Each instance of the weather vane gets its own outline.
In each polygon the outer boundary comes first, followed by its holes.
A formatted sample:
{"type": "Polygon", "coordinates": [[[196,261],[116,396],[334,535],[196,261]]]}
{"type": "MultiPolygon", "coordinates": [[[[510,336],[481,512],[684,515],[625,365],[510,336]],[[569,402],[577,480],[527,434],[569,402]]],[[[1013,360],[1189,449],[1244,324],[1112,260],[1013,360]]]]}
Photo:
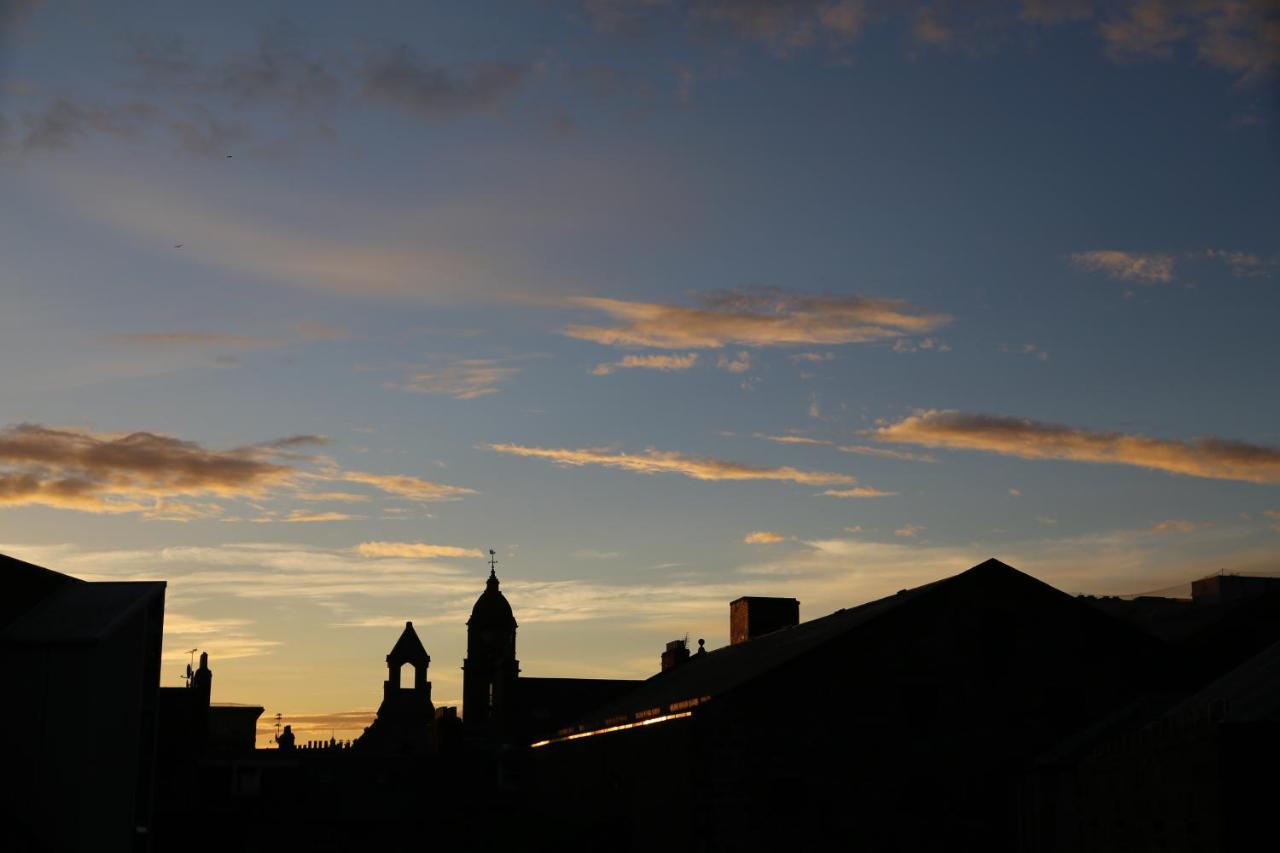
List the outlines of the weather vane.
{"type": "Polygon", "coordinates": [[[496,553],[493,549],[489,549],[489,558],[488,562],[490,566],[491,570],[491,574],[496,574],[496,563],[498,562],[496,559],[496,553]]]}

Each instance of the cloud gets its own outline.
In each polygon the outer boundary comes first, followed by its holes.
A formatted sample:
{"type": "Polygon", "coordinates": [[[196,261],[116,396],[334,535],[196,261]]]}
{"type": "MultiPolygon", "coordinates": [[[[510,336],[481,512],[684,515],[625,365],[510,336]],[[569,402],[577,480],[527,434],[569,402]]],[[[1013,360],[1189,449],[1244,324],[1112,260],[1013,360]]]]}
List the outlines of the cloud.
{"type": "Polygon", "coordinates": [[[289,26],[276,26],[262,32],[254,49],[225,56],[214,62],[205,62],[187,40],[143,35],[134,39],[127,61],[141,76],[143,85],[191,95],[210,96],[224,100],[235,107],[267,105],[292,112],[323,116],[333,107],[342,94],[343,84],[334,71],[344,63],[340,57],[315,55],[289,26]]]}
{"type": "Polygon", "coordinates": [[[739,351],[737,355],[731,358],[723,354],[719,355],[717,359],[717,368],[736,374],[746,373],[752,367],[751,357],[749,353],[745,351],[739,351]]]}
{"type": "Polygon", "coordinates": [[[365,97],[383,102],[429,120],[454,119],[471,113],[491,111],[521,88],[533,72],[533,66],[523,63],[492,62],[475,64],[465,69],[453,68],[428,62],[418,57],[406,46],[396,51],[369,59],[359,71],[365,97]]]}
{"type": "Polygon", "coordinates": [[[823,491],[821,496],[827,496],[841,498],[869,498],[893,496],[898,494],[894,492],[884,491],[869,487],[856,487],[845,489],[831,489],[823,491]]]}
{"type": "Polygon", "coordinates": [[[85,430],[20,424],[0,430],[0,474],[0,504],[14,505],[35,504],[100,512],[139,512],[154,506],[156,499],[180,496],[213,495],[224,497],[258,496],[288,480],[293,469],[269,460],[264,449],[252,447],[221,451],[207,450],[196,443],[150,432],[118,433],[95,433],[85,430]]]}
{"type": "Polygon", "coordinates": [[[1246,278],[1255,277],[1268,277],[1276,264],[1276,260],[1267,260],[1255,255],[1244,252],[1208,249],[1205,253],[1206,257],[1220,261],[1228,267],[1234,276],[1246,278]]]}
{"type": "Polygon", "coordinates": [[[787,537],[775,532],[769,531],[752,531],[744,536],[743,542],[747,544],[774,544],[786,541],[787,537]]]}
{"type": "Polygon", "coordinates": [[[482,558],[485,554],[479,549],[422,543],[377,541],[371,541],[358,544],[354,550],[363,557],[390,557],[430,559],[439,558],[482,558]]]}
{"type": "MultiPolygon", "coordinates": [[[[99,433],[84,429],[51,427],[37,424],[20,424],[0,429],[0,506],[36,505],[101,513],[140,513],[154,519],[177,520],[223,516],[224,501],[237,499],[258,501],[282,499],[365,501],[367,496],[328,491],[313,492],[306,487],[313,483],[351,482],[366,485],[390,495],[421,501],[453,500],[475,492],[470,489],[431,482],[407,475],[383,475],[342,469],[325,460],[294,452],[293,448],[326,443],[324,436],[296,435],[231,450],[210,450],[195,442],[153,432],[99,433]]],[[[258,516],[263,521],[303,521],[342,520],[352,516],[297,510],[283,516],[272,509],[258,516]]]]}
{"type": "Polygon", "coordinates": [[[614,551],[603,551],[595,549],[583,548],[578,548],[571,555],[578,559],[603,560],[612,560],[622,557],[622,552],[614,551]]]}
{"type": "Polygon", "coordinates": [[[1274,71],[1280,54],[1280,25],[1275,4],[1264,0],[1130,0],[1120,12],[1103,20],[1098,29],[1110,56],[1117,61],[1173,57],[1175,47],[1185,43],[1194,45],[1198,58],[1227,71],[1249,77],[1274,71]]]}
{"type": "Polygon", "coordinates": [[[1153,524],[1151,528],[1154,531],[1160,533],[1188,533],[1206,525],[1202,522],[1195,522],[1187,520],[1167,520],[1153,524]]]}
{"type": "Polygon", "coordinates": [[[832,361],[835,357],[834,353],[830,352],[803,352],[790,355],[788,359],[794,363],[820,363],[832,361]]]}
{"type": "Polygon", "coordinates": [[[1114,250],[1092,250],[1069,255],[1071,262],[1087,271],[1104,273],[1113,279],[1146,283],[1167,283],[1173,279],[1175,268],[1175,258],[1169,255],[1145,254],[1114,250]]]}
{"type": "Polygon", "coordinates": [[[1029,356],[1041,361],[1047,361],[1049,358],[1049,354],[1032,343],[1027,343],[1020,346],[1012,346],[1005,344],[1000,345],[999,349],[1001,352],[1025,355],[1029,356]]]}
{"type": "Polygon", "coordinates": [[[676,452],[649,449],[640,454],[627,454],[604,449],[554,449],[505,444],[490,444],[488,448],[498,452],[525,457],[546,459],[558,465],[574,467],[594,465],[648,474],[673,473],[704,481],[742,481],[757,480],[784,481],[810,485],[853,484],[857,480],[850,475],[818,471],[807,471],[789,467],[761,467],[717,459],[692,457],[676,452]]]}
{"type": "Polygon", "coordinates": [[[896,340],[892,348],[893,352],[906,353],[933,350],[940,352],[951,352],[951,346],[945,342],[936,340],[930,336],[917,341],[903,338],[896,340]]]}
{"type": "Polygon", "coordinates": [[[755,433],[754,437],[777,443],[788,444],[822,446],[830,446],[833,442],[826,440],[817,439],[803,436],[791,435],[772,435],[755,433]]]}
{"type": "Polygon", "coordinates": [[[1030,459],[1057,459],[1128,465],[1197,477],[1265,483],[1280,482],[1280,449],[1208,436],[1187,441],[1158,439],[1139,435],[1083,429],[1017,418],[928,409],[870,432],[879,441],[956,449],[977,450],[1030,459]]]}
{"type": "Polygon", "coordinates": [[[283,517],[275,518],[268,517],[261,520],[266,521],[276,521],[290,523],[307,523],[330,522],[354,520],[362,517],[334,511],[316,512],[296,508],[283,517]]]}
{"type": "Polygon", "coordinates": [[[899,537],[908,538],[912,538],[916,536],[926,528],[912,524],[907,524],[902,527],[895,530],[894,535],[899,537]]]}
{"type": "Polygon", "coordinates": [[[135,139],[145,132],[161,112],[158,108],[146,102],[135,100],[120,104],[108,105],[73,101],[66,98],[57,98],[37,112],[23,111],[20,117],[25,131],[18,143],[19,148],[25,152],[63,150],[93,134],[102,134],[124,139],[135,139]]]}
{"type": "Polygon", "coordinates": [[[395,474],[391,475],[345,470],[339,470],[320,475],[309,475],[320,479],[349,482],[367,485],[389,494],[424,502],[453,501],[467,495],[476,494],[476,490],[429,481],[409,475],[395,474]]]}
{"type": "Polygon", "coordinates": [[[837,448],[841,452],[907,461],[914,461],[930,463],[937,463],[937,458],[927,454],[919,454],[903,451],[884,448],[877,448],[859,445],[842,445],[837,448]]]}
{"type": "Polygon", "coordinates": [[[699,357],[697,353],[690,353],[685,355],[629,355],[618,361],[598,364],[590,371],[594,375],[609,375],[620,369],[649,369],[667,372],[688,370],[697,363],[699,357]]]}
{"type": "Polygon", "coordinates": [[[613,346],[670,349],[718,348],[733,344],[745,346],[770,346],[860,343],[927,332],[951,321],[947,315],[923,313],[898,300],[865,298],[854,296],[799,296],[765,289],[761,291],[731,291],[707,296],[699,308],[590,297],[574,298],[573,303],[608,315],[616,321],[613,325],[570,325],[561,331],[567,336],[613,346]]]}
{"type": "Polygon", "coordinates": [[[231,334],[184,331],[158,333],[130,333],[109,335],[106,339],[112,342],[143,347],[166,348],[196,347],[201,348],[214,347],[219,348],[252,349],[276,346],[281,342],[276,339],[262,337],[231,334]]]}
{"type": "Polygon", "coordinates": [[[445,395],[461,400],[468,400],[497,393],[501,390],[498,386],[516,376],[521,371],[518,367],[503,366],[505,362],[492,359],[463,359],[438,367],[426,368],[410,374],[404,381],[393,386],[414,393],[445,395]]]}

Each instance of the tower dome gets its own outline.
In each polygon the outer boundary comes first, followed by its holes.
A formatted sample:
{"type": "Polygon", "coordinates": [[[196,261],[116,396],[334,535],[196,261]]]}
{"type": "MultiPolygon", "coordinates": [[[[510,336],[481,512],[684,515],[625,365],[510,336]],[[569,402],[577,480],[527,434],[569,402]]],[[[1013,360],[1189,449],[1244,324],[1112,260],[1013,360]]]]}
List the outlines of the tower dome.
{"type": "Polygon", "coordinates": [[[512,629],[517,627],[511,606],[499,588],[499,581],[492,566],[484,591],[476,601],[467,624],[470,628],[495,628],[512,629]]]}

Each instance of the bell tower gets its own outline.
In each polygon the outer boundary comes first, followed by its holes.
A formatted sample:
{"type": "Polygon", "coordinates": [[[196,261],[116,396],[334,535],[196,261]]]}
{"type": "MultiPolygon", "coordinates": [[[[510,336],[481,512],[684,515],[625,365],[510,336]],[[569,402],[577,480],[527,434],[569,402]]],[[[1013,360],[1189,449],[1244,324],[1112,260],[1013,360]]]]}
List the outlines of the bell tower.
{"type": "Polygon", "coordinates": [[[467,623],[467,651],[463,667],[463,722],[467,734],[501,742],[508,737],[513,716],[519,665],[516,655],[516,624],[511,607],[499,589],[500,582],[496,575],[496,554],[489,550],[490,573],[484,591],[477,600],[467,623]]]}

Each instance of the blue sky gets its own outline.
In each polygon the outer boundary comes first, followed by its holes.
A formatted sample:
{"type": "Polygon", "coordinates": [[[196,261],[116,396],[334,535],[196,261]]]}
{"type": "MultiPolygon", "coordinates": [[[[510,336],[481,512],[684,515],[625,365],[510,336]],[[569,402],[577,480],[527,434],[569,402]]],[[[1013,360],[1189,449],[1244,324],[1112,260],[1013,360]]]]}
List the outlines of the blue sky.
{"type": "Polygon", "coordinates": [[[727,601],[743,593],[796,595],[806,619],[998,557],[1069,591],[1129,593],[1168,587],[1216,570],[1274,570],[1280,512],[1280,405],[1275,386],[1280,234],[1276,92],[1280,29],[1274,4],[1213,0],[945,3],[588,0],[584,2],[342,5],[10,2],[0,4],[0,400],[0,542],[6,553],[86,577],[169,579],[166,655],[174,674],[193,645],[211,651],[221,701],[260,702],[305,724],[354,732],[377,697],[380,662],[404,619],[414,619],[433,657],[437,704],[459,701],[464,619],[483,582],[490,546],[521,626],[520,653],[527,674],[644,676],[665,641],[684,634],[725,642],[727,601]]]}

